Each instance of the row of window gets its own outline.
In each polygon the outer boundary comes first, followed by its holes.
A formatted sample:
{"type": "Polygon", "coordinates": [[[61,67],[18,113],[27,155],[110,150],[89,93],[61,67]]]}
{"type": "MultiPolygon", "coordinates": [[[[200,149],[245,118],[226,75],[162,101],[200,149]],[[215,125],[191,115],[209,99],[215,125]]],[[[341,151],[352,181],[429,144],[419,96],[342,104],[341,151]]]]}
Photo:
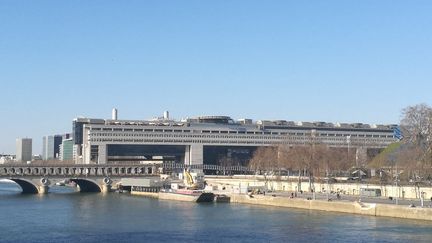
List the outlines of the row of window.
{"type": "Polygon", "coordinates": [[[103,138],[97,139],[96,138],[89,140],[92,142],[116,142],[137,143],[144,143],[142,142],[151,143],[195,143],[216,144],[254,144],[252,145],[259,144],[274,144],[274,142],[270,141],[261,141],[257,143],[258,142],[250,141],[244,141],[246,142],[238,141],[216,140],[199,140],[187,139],[181,140],[159,139],[115,139],[103,138]]]}
{"type": "MultiPolygon", "coordinates": [[[[186,133],[217,134],[237,134],[260,135],[276,135],[305,136],[310,136],[311,132],[277,132],[271,131],[273,132],[267,131],[244,131],[222,130],[201,130],[179,129],[143,129],[121,128],[91,128],[91,131],[103,131],[126,132],[151,132],[170,133],[174,132],[175,133],[186,133]]],[[[317,135],[321,137],[326,137],[330,136],[343,137],[349,136],[354,137],[364,137],[362,136],[371,137],[392,137],[392,135],[374,134],[357,134],[335,133],[318,133],[317,135]]]]}
{"type": "MultiPolygon", "coordinates": [[[[125,139],[119,138],[93,138],[89,140],[92,142],[121,142],[136,143],[151,142],[174,143],[201,143],[234,144],[275,144],[275,141],[261,140],[246,140],[248,141],[240,140],[217,140],[195,139],[171,139],[167,138],[163,139],[141,139],[123,138],[125,139]]],[[[326,140],[322,141],[329,145],[337,145],[346,144],[345,140],[331,138],[326,140]]],[[[361,142],[368,143],[372,143],[376,144],[385,143],[389,143],[393,142],[389,139],[384,140],[380,139],[366,139],[361,142]]],[[[283,143],[288,144],[292,143],[299,144],[303,144],[309,141],[299,138],[295,138],[297,139],[293,139],[282,141],[283,143]]]]}
{"type": "MultiPolygon", "coordinates": [[[[105,137],[109,136],[114,137],[169,137],[182,138],[186,137],[201,138],[219,138],[242,139],[280,139],[287,138],[284,136],[249,136],[245,135],[241,136],[229,135],[210,135],[188,134],[170,134],[160,133],[156,134],[144,133],[109,133],[97,132],[90,135],[97,137],[105,137]]],[[[375,134],[374,135],[370,134],[356,134],[350,135],[351,139],[356,138],[394,138],[393,135],[375,134]]],[[[345,139],[345,136],[338,136],[343,134],[323,134],[319,137],[326,137],[324,138],[332,137],[339,137],[339,139],[345,139]],[[334,135],[339,135],[335,136],[334,135]]],[[[304,139],[306,137],[292,134],[289,138],[300,139],[304,139]]]]}

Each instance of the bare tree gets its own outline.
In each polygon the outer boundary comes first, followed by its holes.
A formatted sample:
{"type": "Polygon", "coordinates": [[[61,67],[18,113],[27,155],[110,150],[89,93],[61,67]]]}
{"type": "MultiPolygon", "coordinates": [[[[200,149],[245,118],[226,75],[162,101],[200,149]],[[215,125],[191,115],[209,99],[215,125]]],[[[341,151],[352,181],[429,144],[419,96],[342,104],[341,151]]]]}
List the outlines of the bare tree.
{"type": "Polygon", "coordinates": [[[301,145],[291,147],[281,145],[279,151],[279,157],[278,155],[279,165],[280,165],[291,170],[298,170],[298,184],[297,188],[299,192],[301,189],[301,175],[306,171],[310,171],[312,165],[311,161],[312,159],[311,146],[301,145]]]}
{"type": "Polygon", "coordinates": [[[259,147],[255,152],[252,158],[249,163],[249,167],[254,170],[261,173],[263,172],[274,171],[278,169],[279,165],[278,166],[277,152],[277,148],[273,146],[268,146],[270,147],[259,147]]]}
{"type": "Polygon", "coordinates": [[[233,159],[233,158],[225,156],[223,156],[219,159],[219,163],[223,168],[223,174],[226,175],[226,171],[227,167],[233,166],[235,163],[233,159]]]}
{"type": "Polygon", "coordinates": [[[406,147],[410,149],[410,153],[416,161],[407,160],[411,162],[407,165],[411,172],[418,171],[417,177],[427,176],[430,177],[432,170],[432,108],[425,104],[419,104],[417,105],[408,107],[402,110],[402,114],[401,127],[403,132],[404,138],[403,142],[406,147]]]}

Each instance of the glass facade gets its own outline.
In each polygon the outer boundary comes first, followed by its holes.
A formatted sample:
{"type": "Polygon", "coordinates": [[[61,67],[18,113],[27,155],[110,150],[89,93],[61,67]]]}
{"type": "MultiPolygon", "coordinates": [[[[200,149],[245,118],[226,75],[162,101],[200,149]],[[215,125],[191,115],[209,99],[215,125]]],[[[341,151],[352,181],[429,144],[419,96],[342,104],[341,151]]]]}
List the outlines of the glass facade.
{"type": "Polygon", "coordinates": [[[153,156],[159,156],[172,158],[177,162],[183,162],[186,149],[185,146],[179,145],[107,145],[107,149],[108,161],[134,160],[147,160],[152,159],[153,156]]]}
{"type": "Polygon", "coordinates": [[[44,136],[43,139],[43,147],[42,156],[44,160],[58,159],[60,155],[60,145],[62,144],[63,136],[64,135],[54,135],[50,136],[44,136]]]}
{"type": "Polygon", "coordinates": [[[76,121],[74,119],[73,123],[72,130],[72,135],[74,144],[82,144],[83,142],[83,127],[85,123],[84,122],[76,121]]]}
{"type": "Polygon", "coordinates": [[[66,139],[68,140],[63,140],[62,145],[62,160],[64,161],[68,161],[73,159],[73,146],[74,144],[72,139],[66,139]]]}
{"type": "Polygon", "coordinates": [[[204,164],[235,166],[239,165],[242,166],[247,166],[248,162],[252,157],[257,147],[251,146],[204,146],[203,151],[204,149],[204,164]]]}

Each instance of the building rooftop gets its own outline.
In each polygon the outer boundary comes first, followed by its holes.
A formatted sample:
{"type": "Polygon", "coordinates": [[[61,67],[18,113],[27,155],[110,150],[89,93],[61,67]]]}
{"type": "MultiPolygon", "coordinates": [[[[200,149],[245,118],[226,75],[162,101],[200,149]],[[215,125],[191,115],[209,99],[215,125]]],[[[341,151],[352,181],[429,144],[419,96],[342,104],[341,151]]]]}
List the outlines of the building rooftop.
{"type": "Polygon", "coordinates": [[[206,115],[183,119],[179,121],[177,120],[168,119],[165,117],[156,118],[148,120],[121,120],[105,119],[77,118],[73,121],[93,124],[110,125],[147,126],[158,126],[191,127],[201,127],[205,126],[212,127],[222,126],[237,129],[243,127],[251,129],[255,127],[260,130],[265,129],[316,129],[321,130],[325,129],[336,130],[344,130],[348,129],[359,130],[391,130],[399,126],[396,124],[390,124],[386,125],[380,124],[346,123],[335,123],[320,121],[314,121],[310,122],[306,121],[298,121],[298,122],[282,120],[258,120],[254,122],[250,119],[239,119],[235,122],[230,116],[214,116],[206,115]]]}

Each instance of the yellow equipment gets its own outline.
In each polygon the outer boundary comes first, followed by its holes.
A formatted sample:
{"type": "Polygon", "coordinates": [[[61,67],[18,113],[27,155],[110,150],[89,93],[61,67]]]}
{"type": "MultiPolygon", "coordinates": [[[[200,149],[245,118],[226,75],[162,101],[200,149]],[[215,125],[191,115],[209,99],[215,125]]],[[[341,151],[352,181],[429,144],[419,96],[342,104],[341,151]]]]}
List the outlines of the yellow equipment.
{"type": "Polygon", "coordinates": [[[184,183],[188,189],[199,189],[200,185],[200,183],[194,179],[189,170],[184,170],[183,177],[184,175],[184,183]]]}

